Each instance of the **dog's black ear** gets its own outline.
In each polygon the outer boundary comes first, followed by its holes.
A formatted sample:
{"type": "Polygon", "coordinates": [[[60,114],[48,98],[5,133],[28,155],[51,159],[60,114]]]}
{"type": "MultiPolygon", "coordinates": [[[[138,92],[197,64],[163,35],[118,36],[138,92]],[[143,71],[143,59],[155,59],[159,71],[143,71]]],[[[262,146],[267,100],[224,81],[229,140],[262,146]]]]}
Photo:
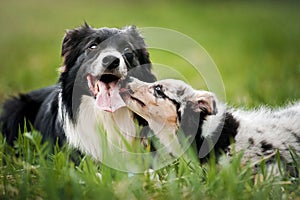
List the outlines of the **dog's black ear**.
{"type": "Polygon", "coordinates": [[[75,29],[67,30],[65,35],[63,39],[62,46],[61,56],[63,57],[63,66],[62,70],[64,71],[68,69],[68,66],[73,66],[77,59],[83,48],[80,46],[85,37],[91,32],[92,28],[91,26],[86,23],[85,23],[80,27],[75,29]]]}
{"type": "Polygon", "coordinates": [[[139,79],[145,82],[152,82],[156,81],[156,77],[152,73],[151,69],[152,67],[148,50],[143,37],[136,27],[137,26],[132,25],[124,28],[122,29],[127,32],[129,36],[131,41],[135,44],[135,48],[134,50],[136,54],[140,66],[134,68],[129,75],[139,79]]]}
{"type": "Polygon", "coordinates": [[[143,81],[148,82],[155,82],[157,80],[155,76],[152,72],[152,66],[149,55],[148,51],[146,47],[142,48],[137,50],[138,59],[140,64],[140,68],[142,68],[142,73],[143,71],[142,77],[136,77],[143,81]]]}
{"type": "Polygon", "coordinates": [[[141,65],[133,68],[129,70],[127,76],[131,76],[136,78],[142,81],[149,83],[155,82],[156,81],[156,77],[155,76],[151,71],[151,65],[147,64],[148,65],[141,65]]]}
{"type": "Polygon", "coordinates": [[[137,51],[140,64],[151,64],[149,53],[147,49],[145,48],[141,48],[143,49],[138,49],[137,51]]]}
{"type": "Polygon", "coordinates": [[[140,65],[141,64],[149,64],[151,63],[148,51],[147,50],[146,43],[145,45],[144,39],[139,31],[136,27],[137,26],[132,25],[130,26],[126,26],[128,27],[122,28],[130,35],[132,42],[133,40],[135,44],[137,44],[135,51],[137,52],[140,65]]]}
{"type": "Polygon", "coordinates": [[[189,106],[193,109],[194,112],[199,112],[204,114],[205,115],[215,115],[217,112],[216,103],[216,99],[214,95],[214,94],[211,93],[206,91],[197,91],[195,96],[190,100],[188,102],[189,106]]]}

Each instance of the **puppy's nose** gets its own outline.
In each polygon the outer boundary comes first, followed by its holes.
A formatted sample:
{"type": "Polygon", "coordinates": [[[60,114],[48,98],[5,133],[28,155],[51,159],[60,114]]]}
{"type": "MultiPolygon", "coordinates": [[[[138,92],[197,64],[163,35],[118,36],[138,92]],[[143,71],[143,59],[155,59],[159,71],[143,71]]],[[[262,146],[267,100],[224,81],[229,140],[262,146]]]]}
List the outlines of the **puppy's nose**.
{"type": "Polygon", "coordinates": [[[127,88],[128,90],[129,86],[128,84],[133,81],[133,78],[128,76],[127,76],[123,79],[122,79],[118,82],[120,86],[120,88],[127,88]]]}
{"type": "Polygon", "coordinates": [[[120,63],[120,59],[112,55],[107,55],[109,56],[105,56],[102,60],[102,63],[103,67],[107,68],[105,69],[110,69],[110,70],[114,69],[118,67],[120,63]]]}

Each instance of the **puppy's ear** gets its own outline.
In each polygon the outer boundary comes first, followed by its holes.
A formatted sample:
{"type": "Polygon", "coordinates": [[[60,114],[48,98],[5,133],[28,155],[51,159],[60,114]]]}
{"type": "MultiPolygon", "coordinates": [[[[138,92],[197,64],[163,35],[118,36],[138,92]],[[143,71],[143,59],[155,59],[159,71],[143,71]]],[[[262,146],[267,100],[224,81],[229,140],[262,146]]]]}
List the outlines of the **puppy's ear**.
{"type": "Polygon", "coordinates": [[[85,37],[92,29],[93,28],[86,23],[85,23],[80,27],[75,29],[67,30],[65,35],[63,39],[62,46],[61,56],[63,57],[63,67],[62,69],[66,70],[70,67],[68,66],[73,66],[76,61],[77,57],[78,57],[82,50],[83,49],[79,47],[82,41],[85,37]]]}
{"type": "Polygon", "coordinates": [[[188,102],[191,106],[194,112],[198,112],[202,113],[206,115],[214,115],[217,113],[216,102],[216,98],[214,94],[210,92],[204,91],[196,91],[196,93],[194,97],[188,102]]]}

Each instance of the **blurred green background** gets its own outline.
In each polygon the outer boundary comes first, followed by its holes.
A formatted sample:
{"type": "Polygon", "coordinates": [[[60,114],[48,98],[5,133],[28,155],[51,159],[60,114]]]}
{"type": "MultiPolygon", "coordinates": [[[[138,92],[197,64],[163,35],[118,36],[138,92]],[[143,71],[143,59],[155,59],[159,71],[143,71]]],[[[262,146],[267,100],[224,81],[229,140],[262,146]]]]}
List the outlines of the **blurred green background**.
{"type": "MultiPolygon", "coordinates": [[[[95,27],[121,27],[132,24],[138,27],[162,27],[176,30],[191,37],[204,47],[215,62],[219,69],[224,82],[228,102],[233,105],[256,106],[265,103],[272,105],[281,105],[289,101],[300,99],[300,4],[296,2],[266,1],[256,1],[252,2],[240,1],[221,2],[197,1],[103,1],[90,0],[84,1],[73,0],[68,1],[2,0],[0,4],[0,103],[10,95],[35,89],[55,83],[58,76],[57,68],[61,65],[62,61],[60,57],[61,43],[66,29],[70,29],[80,26],[85,21],[95,27]]],[[[152,61],[156,63],[163,63],[167,65],[185,65],[162,52],[150,51],[152,61]]],[[[194,86],[197,82],[191,74],[194,86]]],[[[200,79],[198,84],[202,84],[200,79]]]]}

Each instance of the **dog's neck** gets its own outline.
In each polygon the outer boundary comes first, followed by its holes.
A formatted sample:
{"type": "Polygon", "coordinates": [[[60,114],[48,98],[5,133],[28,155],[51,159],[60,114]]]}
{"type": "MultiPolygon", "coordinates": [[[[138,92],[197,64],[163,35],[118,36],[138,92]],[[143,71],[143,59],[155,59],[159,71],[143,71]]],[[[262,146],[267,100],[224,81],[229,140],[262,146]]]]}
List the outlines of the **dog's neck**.
{"type": "Polygon", "coordinates": [[[231,139],[235,138],[239,124],[237,120],[232,116],[231,112],[223,102],[216,101],[216,105],[217,113],[214,115],[203,116],[201,113],[189,112],[188,110],[182,115],[180,127],[184,133],[187,137],[196,136],[193,137],[197,147],[197,151],[199,154],[199,158],[206,158],[209,154],[209,153],[213,148],[217,154],[220,150],[225,151],[229,147],[231,139]]]}
{"type": "Polygon", "coordinates": [[[167,122],[165,123],[154,121],[149,120],[148,122],[151,129],[155,134],[155,137],[159,139],[160,144],[162,144],[167,152],[171,154],[173,156],[178,157],[182,155],[183,153],[183,151],[179,142],[179,139],[177,134],[178,126],[176,123],[169,123],[167,122]]]}
{"type": "Polygon", "coordinates": [[[220,154],[222,152],[226,153],[232,141],[236,135],[239,126],[239,122],[234,117],[231,110],[227,108],[226,104],[221,102],[217,102],[216,106],[218,111],[216,115],[207,116],[203,123],[201,127],[199,127],[196,139],[198,154],[200,159],[205,159],[209,156],[209,152],[213,149],[216,154],[220,154]]]}
{"type": "Polygon", "coordinates": [[[226,118],[226,113],[228,112],[226,104],[218,101],[216,103],[216,107],[217,113],[214,115],[210,115],[206,116],[202,123],[201,129],[201,136],[205,138],[208,137],[210,137],[214,135],[218,132],[221,133],[220,130],[221,127],[219,126],[223,126],[226,118]]]}
{"type": "Polygon", "coordinates": [[[206,159],[213,147],[215,152],[219,154],[220,150],[225,151],[229,147],[231,139],[235,137],[239,125],[236,119],[232,115],[230,110],[228,110],[226,104],[220,102],[216,102],[217,111],[216,115],[203,116],[201,113],[197,113],[186,110],[181,117],[180,125],[174,124],[163,123],[160,121],[154,121],[154,119],[148,120],[149,125],[157,138],[159,139],[160,143],[166,147],[167,151],[173,154],[181,155],[186,147],[181,145],[182,141],[181,143],[178,133],[182,130],[186,137],[193,139],[194,138],[197,147],[197,151],[199,154],[199,159],[204,158],[206,159]]]}

